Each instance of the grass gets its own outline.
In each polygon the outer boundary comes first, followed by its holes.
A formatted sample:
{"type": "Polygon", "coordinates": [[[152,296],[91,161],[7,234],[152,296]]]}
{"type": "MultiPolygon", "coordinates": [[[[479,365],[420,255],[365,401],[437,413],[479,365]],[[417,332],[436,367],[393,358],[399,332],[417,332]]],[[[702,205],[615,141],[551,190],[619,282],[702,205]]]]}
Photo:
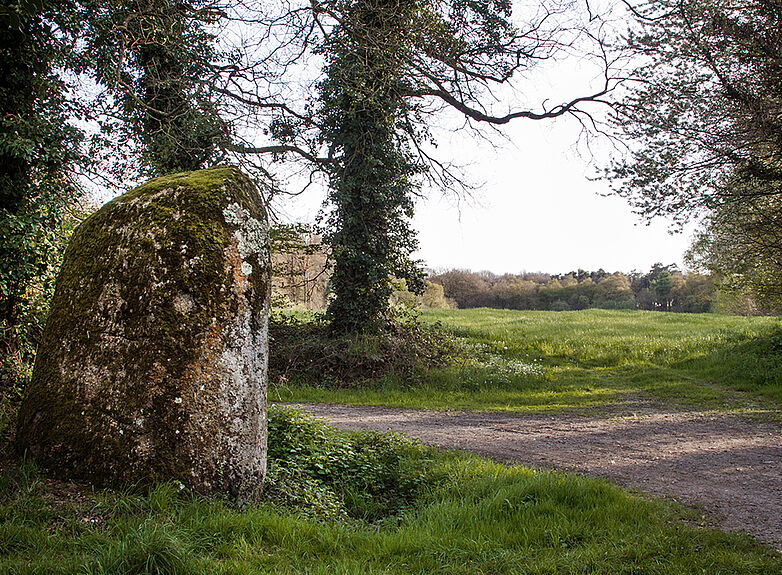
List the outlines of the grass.
{"type": "Polygon", "coordinates": [[[457,339],[462,352],[450,365],[415,371],[402,377],[392,373],[350,382],[321,381],[312,377],[272,379],[270,397],[277,401],[328,402],[434,409],[460,409],[529,412],[567,409],[632,413],[641,404],[660,401],[669,407],[762,412],[782,409],[782,322],[777,318],[602,310],[555,312],[473,309],[449,311],[432,310],[422,313],[423,323],[439,322],[457,339]]]}
{"type": "MultiPolygon", "coordinates": [[[[667,501],[649,500],[599,480],[494,463],[469,453],[435,450],[394,434],[342,432],[284,408],[269,410],[269,467],[264,499],[241,509],[225,499],[202,497],[165,482],[146,492],[99,490],[46,478],[33,464],[0,458],[0,574],[162,575],[217,574],[509,574],[782,575],[782,556],[747,536],[713,530],[698,512],[667,501]]],[[[290,399],[312,398],[421,407],[524,410],[629,408],[641,401],[660,401],[682,406],[775,411],[780,406],[780,323],[777,319],[598,311],[552,313],[470,310],[426,313],[425,320],[446,325],[449,363],[441,359],[402,370],[408,355],[443,341],[423,330],[411,346],[392,338],[379,344],[370,338],[336,343],[327,363],[305,372],[310,378],[325,370],[330,375],[317,385],[292,378],[272,394],[290,399]],[[337,360],[348,352],[368,363],[337,360]],[[380,357],[390,352],[397,354],[391,361],[380,357]]],[[[291,337],[284,344],[308,349],[291,337]]]]}
{"type": "MultiPolygon", "coordinates": [[[[781,575],[781,556],[744,535],[723,533],[703,526],[701,516],[671,503],[645,500],[602,481],[496,464],[469,454],[434,450],[395,436],[341,432],[288,412],[276,410],[271,413],[271,466],[302,474],[316,494],[329,492],[346,513],[312,514],[313,505],[327,510],[311,496],[307,505],[292,505],[275,490],[260,504],[240,510],[222,499],[197,497],[170,484],[160,484],[144,495],[131,492],[99,491],[48,481],[29,463],[0,474],[0,573],[22,574],[251,574],[255,573],[368,574],[631,574],[662,575],[694,574],[781,575]],[[374,513],[362,513],[367,506],[350,501],[358,494],[373,497],[371,485],[361,480],[364,468],[372,482],[392,479],[397,488],[374,513]]],[[[283,481],[290,489],[297,482],[283,481]]]]}

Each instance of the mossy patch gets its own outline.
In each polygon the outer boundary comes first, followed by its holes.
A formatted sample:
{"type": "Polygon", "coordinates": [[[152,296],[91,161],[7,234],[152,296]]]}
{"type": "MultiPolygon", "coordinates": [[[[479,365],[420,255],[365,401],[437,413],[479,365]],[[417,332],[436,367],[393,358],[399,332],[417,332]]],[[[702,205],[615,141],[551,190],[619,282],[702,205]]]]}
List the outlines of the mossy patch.
{"type": "Polygon", "coordinates": [[[44,465],[75,477],[87,478],[102,483],[132,482],[178,478],[189,484],[215,484],[223,469],[197,470],[202,453],[210,451],[214,436],[224,435],[220,418],[205,415],[225,394],[224,382],[233,368],[223,365],[227,347],[234,345],[229,339],[243,336],[265,344],[265,311],[268,305],[269,274],[268,249],[246,250],[240,255],[237,247],[245,232],[240,224],[227,221],[224,212],[230,206],[237,206],[257,236],[263,236],[267,218],[255,187],[237,168],[225,167],[156,178],[106,204],[77,229],[66,251],[49,318],[31,382],[21,408],[17,436],[17,446],[38,458],[44,465]]]}

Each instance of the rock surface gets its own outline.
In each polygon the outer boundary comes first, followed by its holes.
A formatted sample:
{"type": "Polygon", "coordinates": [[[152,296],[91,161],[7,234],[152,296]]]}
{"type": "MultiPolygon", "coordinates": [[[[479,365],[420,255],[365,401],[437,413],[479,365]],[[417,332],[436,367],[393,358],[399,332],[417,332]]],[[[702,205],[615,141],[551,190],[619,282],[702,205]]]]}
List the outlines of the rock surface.
{"type": "Polygon", "coordinates": [[[266,388],[268,348],[268,315],[270,276],[267,217],[256,188],[237,168],[218,168],[157,178],[106,204],[79,227],[68,246],[31,381],[21,407],[16,437],[17,449],[62,476],[113,485],[147,483],[157,480],[176,480],[201,492],[229,492],[238,497],[248,497],[262,484],[266,458],[266,388]]]}

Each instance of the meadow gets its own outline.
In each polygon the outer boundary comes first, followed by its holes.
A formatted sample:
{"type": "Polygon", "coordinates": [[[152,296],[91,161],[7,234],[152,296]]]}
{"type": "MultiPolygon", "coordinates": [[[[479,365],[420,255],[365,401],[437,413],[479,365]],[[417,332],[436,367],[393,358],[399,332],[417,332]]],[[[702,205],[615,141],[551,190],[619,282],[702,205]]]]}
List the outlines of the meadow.
{"type": "MultiPolygon", "coordinates": [[[[30,462],[16,460],[0,444],[0,573],[155,575],[295,573],[327,574],[467,574],[782,575],[782,555],[745,535],[719,531],[698,510],[626,491],[603,480],[496,463],[469,453],[434,449],[396,434],[343,432],[292,410],[272,406],[269,418],[269,466],[263,496],[251,505],[238,506],[226,498],[199,496],[171,483],[112,490],[54,480],[30,462]]],[[[449,360],[429,369],[392,370],[360,381],[296,381],[296,373],[271,387],[270,399],[367,403],[446,409],[460,408],[519,411],[579,410],[609,414],[663,404],[668,407],[741,411],[761,417],[779,417],[782,344],[779,319],[590,310],[581,312],[529,312],[466,310],[423,313],[422,321],[444,336],[449,360]]],[[[358,357],[376,359],[378,343],[370,337],[349,341],[358,357]]]]}
{"type": "Polygon", "coordinates": [[[660,402],[671,408],[772,413],[782,406],[782,322],[779,318],[605,310],[595,309],[563,312],[469,309],[465,310],[429,310],[422,312],[420,322],[439,325],[455,339],[460,350],[450,365],[403,374],[388,373],[356,383],[305,380],[292,375],[270,383],[270,397],[275,401],[327,402],[435,409],[459,409],[528,412],[569,409],[622,414],[660,402]]]}
{"type": "Polygon", "coordinates": [[[535,471],[519,466],[503,466],[470,454],[436,450],[396,435],[341,432],[294,412],[276,408],[271,411],[269,473],[264,496],[259,503],[239,508],[226,499],[194,495],[171,483],[159,484],[146,492],[102,490],[50,480],[29,462],[15,468],[5,467],[0,476],[0,572],[16,575],[31,574],[181,575],[210,574],[528,574],[683,575],[688,574],[781,575],[781,555],[743,535],[720,532],[705,525],[699,513],[668,502],[648,500],[601,481],[568,474],[535,471]]]}

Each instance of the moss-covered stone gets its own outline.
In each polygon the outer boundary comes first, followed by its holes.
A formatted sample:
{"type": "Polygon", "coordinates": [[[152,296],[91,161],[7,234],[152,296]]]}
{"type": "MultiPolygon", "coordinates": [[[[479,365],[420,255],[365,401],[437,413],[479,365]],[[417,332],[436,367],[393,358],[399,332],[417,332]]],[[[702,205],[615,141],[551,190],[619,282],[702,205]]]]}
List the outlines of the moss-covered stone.
{"type": "Polygon", "coordinates": [[[68,246],[32,378],[21,407],[17,431],[17,448],[35,457],[43,465],[68,477],[87,479],[100,484],[146,483],[157,479],[174,479],[202,492],[229,490],[238,494],[261,483],[265,469],[267,335],[270,276],[267,217],[256,189],[238,169],[227,167],[156,178],[105,205],[78,228],[68,246]]]}

